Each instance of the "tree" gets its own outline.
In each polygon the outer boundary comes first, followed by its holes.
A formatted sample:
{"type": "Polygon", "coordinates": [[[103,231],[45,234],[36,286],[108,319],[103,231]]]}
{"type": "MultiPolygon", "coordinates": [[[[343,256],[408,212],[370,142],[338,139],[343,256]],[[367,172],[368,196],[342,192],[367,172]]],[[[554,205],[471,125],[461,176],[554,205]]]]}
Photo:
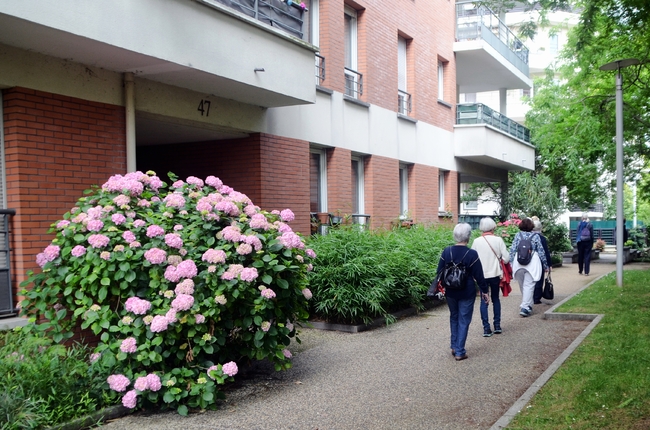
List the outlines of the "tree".
{"type": "Polygon", "coordinates": [[[549,176],[554,186],[566,185],[569,204],[587,206],[605,195],[614,185],[613,178],[616,170],[615,125],[615,72],[600,72],[599,66],[617,59],[637,58],[645,62],[641,65],[623,69],[625,164],[625,178],[636,177],[645,163],[630,163],[637,159],[648,160],[650,153],[648,142],[650,123],[648,112],[650,101],[650,75],[645,61],[649,58],[650,34],[644,26],[650,19],[650,6],[641,0],[585,0],[579,4],[583,9],[578,27],[570,35],[569,41],[556,64],[549,69],[546,77],[535,82],[535,96],[532,100],[532,108],[525,119],[538,150],[538,170],[549,176]]]}
{"type": "Polygon", "coordinates": [[[528,216],[537,215],[543,223],[552,223],[564,211],[565,206],[559,194],[559,190],[551,184],[551,180],[547,175],[528,172],[513,172],[509,176],[508,186],[506,192],[502,192],[500,183],[482,183],[472,184],[462,197],[462,201],[497,202],[500,206],[498,217],[503,220],[507,219],[510,214],[515,213],[528,216]]]}

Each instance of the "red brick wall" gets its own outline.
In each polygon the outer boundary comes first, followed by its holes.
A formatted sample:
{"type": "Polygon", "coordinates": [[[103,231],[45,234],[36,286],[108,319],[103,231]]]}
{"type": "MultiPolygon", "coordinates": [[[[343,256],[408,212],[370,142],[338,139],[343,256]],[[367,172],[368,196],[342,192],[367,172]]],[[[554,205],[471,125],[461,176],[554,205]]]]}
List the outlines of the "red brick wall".
{"type": "MultiPolygon", "coordinates": [[[[456,101],[456,73],[453,47],[455,31],[455,3],[447,0],[401,1],[360,0],[345,2],[357,10],[358,40],[358,70],[363,76],[364,87],[361,100],[397,112],[398,69],[397,64],[397,41],[400,34],[410,39],[407,45],[407,89],[413,96],[413,117],[451,131],[454,123],[454,110],[437,102],[438,96],[438,80],[437,67],[439,58],[447,62],[445,73],[445,101],[453,105],[456,101]]],[[[326,79],[323,85],[339,92],[344,92],[344,0],[330,0],[320,2],[320,54],[326,58],[326,79]]]]}
{"type": "Polygon", "coordinates": [[[71,209],[83,192],[92,185],[101,185],[112,175],[126,172],[125,130],[124,107],[94,102],[17,87],[3,90],[7,207],[16,210],[17,214],[13,218],[11,239],[14,288],[24,279],[27,270],[36,268],[35,255],[43,250],[54,237],[46,232],[52,223],[60,219],[63,214],[71,209]]]}
{"type": "Polygon", "coordinates": [[[365,170],[365,203],[366,213],[371,215],[371,225],[373,228],[390,227],[391,222],[397,219],[400,214],[399,189],[399,164],[398,160],[379,156],[366,157],[364,166],[365,170]]]}
{"type": "Polygon", "coordinates": [[[153,170],[165,180],[170,170],[181,179],[191,176],[202,178],[212,175],[219,177],[225,184],[246,195],[258,206],[266,210],[282,210],[289,207],[297,217],[291,224],[293,230],[306,234],[310,234],[309,217],[309,144],[303,141],[264,134],[254,134],[247,138],[220,141],[139,147],[137,153],[138,170],[153,170]]]}
{"type": "Polygon", "coordinates": [[[334,148],[327,151],[327,181],[328,212],[340,216],[348,215],[352,213],[352,188],[351,165],[351,150],[340,148],[334,148]]]}
{"type": "Polygon", "coordinates": [[[413,220],[417,223],[429,224],[438,222],[438,168],[430,166],[416,164],[409,167],[409,208],[413,220]]]}

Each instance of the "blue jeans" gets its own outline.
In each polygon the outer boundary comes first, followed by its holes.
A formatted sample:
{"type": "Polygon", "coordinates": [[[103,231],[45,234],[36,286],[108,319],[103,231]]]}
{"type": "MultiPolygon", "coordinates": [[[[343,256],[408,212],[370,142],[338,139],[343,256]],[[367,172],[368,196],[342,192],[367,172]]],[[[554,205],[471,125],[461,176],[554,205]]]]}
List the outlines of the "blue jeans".
{"type": "Polygon", "coordinates": [[[579,273],[582,273],[584,267],[584,273],[589,275],[590,269],[591,251],[593,247],[593,241],[589,240],[587,241],[583,241],[577,242],[578,256],[578,263],[579,273]]]}
{"type": "Polygon", "coordinates": [[[448,297],[446,299],[450,312],[451,343],[450,344],[451,349],[455,351],[455,356],[461,356],[466,354],[465,346],[469,328],[471,321],[474,307],[475,295],[468,299],[456,299],[448,297]]]}
{"type": "MultiPolygon", "coordinates": [[[[490,291],[490,298],[493,305],[493,310],[494,316],[493,321],[495,329],[500,329],[501,314],[500,291],[500,277],[494,277],[492,278],[486,278],[486,282],[488,283],[490,291]]],[[[488,312],[488,305],[481,298],[480,305],[480,312],[484,330],[487,332],[491,331],[488,312]]]]}

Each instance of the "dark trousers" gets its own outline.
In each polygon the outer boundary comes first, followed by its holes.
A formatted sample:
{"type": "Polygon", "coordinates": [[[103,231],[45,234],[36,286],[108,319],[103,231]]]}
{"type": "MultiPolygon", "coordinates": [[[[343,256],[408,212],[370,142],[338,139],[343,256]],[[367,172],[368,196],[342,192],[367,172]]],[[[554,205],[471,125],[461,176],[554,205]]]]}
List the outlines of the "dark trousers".
{"type": "Polygon", "coordinates": [[[583,241],[577,242],[578,254],[578,263],[579,273],[582,274],[584,269],[584,274],[589,274],[590,270],[591,251],[593,247],[593,241],[589,240],[590,241],[583,241]]]}

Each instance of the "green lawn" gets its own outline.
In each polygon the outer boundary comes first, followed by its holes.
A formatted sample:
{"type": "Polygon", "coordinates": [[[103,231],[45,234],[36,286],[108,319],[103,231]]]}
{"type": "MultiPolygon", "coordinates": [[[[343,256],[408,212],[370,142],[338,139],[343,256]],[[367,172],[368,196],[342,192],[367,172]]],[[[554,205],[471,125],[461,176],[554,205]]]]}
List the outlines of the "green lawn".
{"type": "Polygon", "coordinates": [[[615,273],[608,275],[577,295],[556,311],[560,312],[605,314],[604,318],[532,400],[510,424],[507,429],[650,429],[650,271],[624,271],[624,287],[617,287],[615,273]]]}

